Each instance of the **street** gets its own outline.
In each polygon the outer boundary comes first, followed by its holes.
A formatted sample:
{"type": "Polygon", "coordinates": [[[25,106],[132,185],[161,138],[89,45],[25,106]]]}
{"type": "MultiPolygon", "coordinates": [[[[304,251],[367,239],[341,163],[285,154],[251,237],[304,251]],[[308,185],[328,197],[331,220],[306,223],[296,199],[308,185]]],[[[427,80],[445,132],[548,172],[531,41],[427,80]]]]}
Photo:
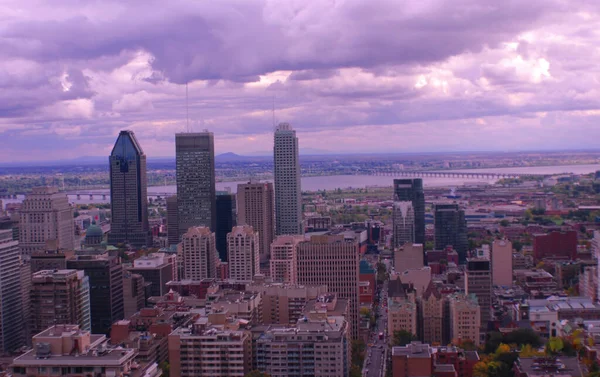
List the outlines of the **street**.
{"type": "Polygon", "coordinates": [[[365,365],[363,371],[363,376],[370,377],[382,377],[385,364],[385,356],[388,345],[387,322],[387,316],[386,312],[388,292],[388,281],[385,281],[382,286],[380,297],[379,304],[375,309],[379,315],[375,326],[373,330],[367,346],[367,352],[365,365]],[[383,337],[381,340],[378,334],[383,333],[383,337]]]}

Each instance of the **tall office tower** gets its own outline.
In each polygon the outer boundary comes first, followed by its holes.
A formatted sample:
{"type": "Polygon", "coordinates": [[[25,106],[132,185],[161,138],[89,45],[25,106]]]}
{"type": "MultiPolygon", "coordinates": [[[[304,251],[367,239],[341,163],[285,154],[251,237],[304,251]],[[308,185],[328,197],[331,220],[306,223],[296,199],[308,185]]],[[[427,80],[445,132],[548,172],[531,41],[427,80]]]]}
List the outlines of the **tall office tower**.
{"type": "Polygon", "coordinates": [[[127,243],[135,247],[152,246],[152,241],[148,223],[146,164],[146,157],[133,132],[124,130],[120,133],[109,157],[110,171],[111,219],[111,227],[108,238],[108,244],[113,245],[120,243],[127,243]]]}
{"type": "Polygon", "coordinates": [[[290,284],[297,284],[298,280],[297,263],[297,252],[298,244],[304,240],[304,236],[296,235],[287,235],[283,236],[279,236],[272,242],[271,247],[270,272],[270,276],[273,281],[290,284]]]}
{"type": "Polygon", "coordinates": [[[498,286],[511,286],[513,282],[513,256],[512,243],[505,239],[498,239],[493,241],[491,254],[492,274],[493,285],[498,286]]]}
{"type": "Polygon", "coordinates": [[[111,326],[115,321],[124,319],[123,277],[123,269],[119,257],[105,255],[77,255],[72,259],[67,261],[67,269],[83,270],[85,274],[89,279],[90,293],[91,328],[93,334],[109,334],[111,326]]]}
{"type": "Polygon", "coordinates": [[[301,192],[301,173],[299,161],[299,149],[298,140],[296,133],[288,123],[280,123],[275,131],[274,138],[274,173],[275,195],[275,229],[277,235],[286,235],[303,234],[301,192]]]}
{"type": "Polygon", "coordinates": [[[270,246],[273,241],[275,232],[274,221],[274,192],[272,183],[251,182],[244,184],[239,184],[237,191],[238,223],[241,225],[246,224],[251,226],[259,233],[261,245],[260,258],[261,262],[267,262],[270,258],[270,246]]]}
{"type": "Polygon", "coordinates": [[[166,201],[167,219],[167,240],[169,245],[177,245],[180,241],[180,237],[178,225],[178,212],[177,195],[172,195],[174,196],[167,197],[166,201]]]}
{"type": "Polygon", "coordinates": [[[146,283],[143,276],[127,271],[123,275],[123,285],[124,307],[124,318],[127,319],[145,307],[145,299],[146,301],[145,293],[146,283]]]}
{"type": "Polygon", "coordinates": [[[201,226],[208,227],[214,232],[216,228],[216,209],[214,137],[212,132],[205,131],[200,133],[176,133],[176,173],[179,231],[180,235],[187,232],[189,228],[201,226]]]}
{"type": "Polygon", "coordinates": [[[21,254],[20,259],[20,263],[19,267],[21,288],[22,314],[22,330],[25,342],[29,347],[32,335],[30,329],[31,314],[30,295],[32,280],[32,273],[31,264],[28,260],[27,262],[21,254]]]}
{"type": "Polygon", "coordinates": [[[46,244],[49,240],[55,244],[55,249],[75,249],[74,231],[75,227],[73,217],[73,209],[69,203],[66,195],[58,193],[57,189],[52,187],[39,187],[33,189],[31,194],[28,194],[24,200],[20,211],[19,234],[19,243],[22,254],[28,258],[35,252],[42,252],[46,250],[46,244]]]}
{"type": "Polygon", "coordinates": [[[6,230],[0,230],[0,316],[0,352],[2,353],[14,351],[25,344],[22,321],[23,317],[23,304],[21,286],[20,256],[19,243],[13,240],[12,230],[8,229],[6,230]]]}
{"type": "Polygon", "coordinates": [[[184,275],[181,279],[196,280],[200,280],[208,278],[217,278],[217,272],[216,264],[218,259],[215,242],[215,234],[207,227],[192,227],[182,236],[181,251],[184,275]]]}
{"type": "Polygon", "coordinates": [[[216,231],[215,229],[216,247],[220,260],[224,262],[228,262],[227,245],[227,235],[236,224],[236,195],[226,191],[218,191],[216,197],[216,231]]]}
{"type": "Polygon", "coordinates": [[[467,229],[464,211],[456,204],[434,204],[435,249],[441,250],[448,246],[452,246],[457,252],[459,256],[459,262],[463,264],[466,260],[468,246],[467,235],[467,229]]]}
{"type": "Polygon", "coordinates": [[[260,249],[259,234],[250,226],[244,225],[234,227],[231,232],[227,234],[227,251],[229,258],[228,264],[229,268],[229,279],[240,281],[251,282],[256,274],[260,273],[259,258],[259,247],[260,249]]]}
{"type": "Polygon", "coordinates": [[[327,285],[330,292],[337,293],[338,297],[349,301],[350,309],[350,324],[352,339],[358,339],[359,317],[358,313],[359,297],[358,289],[359,281],[359,243],[355,240],[346,240],[343,235],[324,235],[322,236],[312,236],[309,241],[299,242],[297,249],[297,272],[299,284],[327,285]]]}
{"type": "Polygon", "coordinates": [[[83,330],[90,331],[91,327],[90,308],[90,293],[89,278],[80,270],[42,270],[33,274],[30,297],[31,301],[31,326],[32,334],[37,334],[56,324],[76,324],[83,330]]]}
{"type": "Polygon", "coordinates": [[[465,272],[465,291],[467,295],[474,295],[477,299],[480,309],[480,323],[483,328],[487,328],[488,321],[491,321],[492,287],[492,279],[490,265],[490,260],[479,258],[467,258],[467,264],[465,272]]]}
{"type": "Polygon", "coordinates": [[[414,243],[425,244],[425,200],[423,186],[423,182],[421,178],[411,178],[409,179],[394,179],[394,201],[411,201],[414,212],[415,224],[415,236],[414,243]]]}
{"type": "Polygon", "coordinates": [[[415,217],[412,202],[408,201],[403,201],[399,202],[394,202],[393,207],[393,244],[394,248],[398,248],[407,243],[411,244],[415,242],[415,217]]]}

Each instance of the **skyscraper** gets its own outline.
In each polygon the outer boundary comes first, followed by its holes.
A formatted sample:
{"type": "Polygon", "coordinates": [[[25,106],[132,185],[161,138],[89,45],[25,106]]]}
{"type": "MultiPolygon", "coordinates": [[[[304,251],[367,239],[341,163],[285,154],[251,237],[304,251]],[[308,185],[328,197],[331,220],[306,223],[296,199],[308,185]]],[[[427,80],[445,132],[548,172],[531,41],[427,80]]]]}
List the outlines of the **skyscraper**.
{"type": "Polygon", "coordinates": [[[38,187],[33,189],[32,193],[27,195],[19,212],[20,216],[19,231],[19,239],[21,252],[26,258],[30,257],[32,253],[45,251],[47,241],[53,241],[53,249],[74,249],[75,245],[74,236],[74,230],[73,209],[69,203],[66,194],[58,193],[57,189],[53,187],[38,187]]]}
{"type": "Polygon", "coordinates": [[[83,270],[85,274],[89,279],[90,293],[91,328],[93,334],[109,334],[111,326],[115,321],[120,320],[124,318],[123,275],[123,270],[119,257],[105,255],[78,255],[73,259],[67,261],[67,269],[83,270]]]}
{"type": "Polygon", "coordinates": [[[359,278],[359,243],[355,240],[346,240],[343,235],[324,235],[322,236],[312,236],[309,241],[299,242],[297,252],[297,271],[299,284],[327,285],[330,292],[337,293],[339,298],[347,299],[349,303],[349,320],[353,340],[358,338],[359,322],[358,310],[359,300],[358,286],[359,278]]]}
{"type": "Polygon", "coordinates": [[[56,324],[78,324],[82,330],[91,331],[90,307],[89,278],[85,276],[84,271],[72,270],[43,270],[33,273],[31,291],[31,326],[32,334],[37,334],[56,324]]]}
{"type": "Polygon", "coordinates": [[[498,286],[511,286],[513,282],[513,260],[512,243],[505,239],[495,239],[492,245],[491,259],[492,269],[492,277],[493,285],[498,286]]]}
{"type": "Polygon", "coordinates": [[[423,188],[423,182],[421,178],[413,178],[409,179],[394,179],[394,201],[408,201],[412,202],[413,212],[414,210],[415,228],[415,236],[414,243],[421,244],[425,244],[425,200],[423,188]]]}
{"type": "Polygon", "coordinates": [[[224,262],[228,262],[227,245],[227,235],[236,224],[236,195],[226,191],[218,191],[216,197],[216,228],[215,233],[216,243],[216,247],[220,260],[224,262]]]}
{"type": "Polygon", "coordinates": [[[468,258],[465,273],[465,291],[467,295],[474,295],[477,299],[480,309],[480,323],[482,327],[487,328],[488,321],[491,320],[492,288],[492,278],[489,259],[480,258],[468,258]]]}
{"type": "Polygon", "coordinates": [[[111,221],[111,228],[108,238],[108,243],[114,245],[121,243],[127,243],[137,247],[148,246],[152,245],[151,233],[149,232],[147,202],[146,157],[133,132],[125,130],[120,132],[109,158],[110,168],[111,221]]]}
{"type": "Polygon", "coordinates": [[[238,222],[240,225],[245,224],[252,226],[259,234],[261,250],[260,251],[260,260],[264,263],[270,259],[270,246],[274,238],[274,197],[273,184],[264,182],[251,182],[244,184],[239,184],[237,191],[238,222]]]}
{"type": "Polygon", "coordinates": [[[398,248],[407,243],[415,243],[415,217],[412,202],[408,201],[401,201],[399,202],[394,202],[393,207],[393,244],[394,248],[398,248]]]}
{"type": "Polygon", "coordinates": [[[215,243],[215,233],[210,231],[209,227],[192,227],[182,236],[181,251],[182,255],[183,271],[184,275],[182,279],[200,280],[208,278],[216,278],[217,273],[216,264],[218,258],[215,243]]]}
{"type": "Polygon", "coordinates": [[[439,250],[444,249],[448,246],[452,246],[457,252],[459,256],[459,262],[463,264],[466,260],[468,246],[467,235],[467,229],[464,211],[456,204],[434,204],[434,211],[435,243],[435,248],[439,250]]]}
{"type": "Polygon", "coordinates": [[[214,142],[214,137],[212,132],[205,131],[200,133],[176,133],[176,173],[179,229],[180,236],[187,232],[189,228],[201,226],[209,227],[214,232],[216,228],[216,204],[214,142]]]}
{"type": "Polygon", "coordinates": [[[169,245],[177,245],[180,241],[180,237],[178,225],[178,215],[177,217],[178,210],[177,201],[177,197],[178,196],[174,195],[166,198],[167,222],[167,240],[169,245]]]}
{"type": "Polygon", "coordinates": [[[14,351],[25,344],[22,320],[23,318],[23,299],[21,289],[20,253],[18,241],[14,241],[12,237],[12,230],[9,229],[5,230],[0,230],[0,316],[0,352],[4,353],[14,351]]]}
{"type": "Polygon", "coordinates": [[[260,272],[259,261],[259,249],[260,245],[258,233],[254,231],[253,227],[248,225],[234,227],[227,236],[228,254],[229,278],[238,281],[244,281],[249,282],[260,272]]]}
{"type": "Polygon", "coordinates": [[[299,161],[299,150],[298,139],[290,124],[286,123],[280,123],[277,128],[274,135],[274,170],[276,223],[275,228],[277,235],[284,235],[303,234],[301,196],[301,173],[299,161]]]}
{"type": "Polygon", "coordinates": [[[298,280],[297,263],[297,252],[298,244],[304,240],[304,236],[296,235],[285,235],[276,237],[271,246],[270,272],[271,278],[274,282],[279,282],[291,284],[297,284],[298,280]]]}

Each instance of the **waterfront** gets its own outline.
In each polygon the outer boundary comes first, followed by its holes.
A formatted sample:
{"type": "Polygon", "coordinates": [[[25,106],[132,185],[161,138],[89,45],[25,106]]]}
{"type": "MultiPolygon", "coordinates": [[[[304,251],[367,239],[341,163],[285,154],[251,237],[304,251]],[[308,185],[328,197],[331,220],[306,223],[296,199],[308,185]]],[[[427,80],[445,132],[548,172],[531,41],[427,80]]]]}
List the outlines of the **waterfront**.
{"type": "MultiPolygon", "coordinates": [[[[391,186],[394,178],[390,176],[348,175],[334,175],[332,176],[321,176],[303,177],[301,183],[303,191],[309,191],[372,187],[376,186],[381,187],[391,186]]],[[[454,172],[488,172],[526,174],[560,174],[564,173],[585,174],[600,170],[600,164],[592,165],[572,165],[502,168],[458,170],[447,170],[454,172]]],[[[466,185],[485,184],[493,184],[495,179],[427,177],[423,179],[424,187],[454,187],[466,185]]],[[[75,204],[110,203],[109,189],[100,189],[86,190],[82,191],[98,194],[91,199],[86,195],[82,195],[79,199],[74,195],[69,195],[69,201],[75,204]]],[[[148,187],[148,194],[152,196],[176,193],[176,185],[154,186],[148,187]]],[[[235,194],[238,184],[248,181],[236,181],[232,182],[217,182],[216,189],[222,191],[228,188],[235,194]]],[[[23,201],[24,197],[20,196],[16,199],[3,199],[3,204],[23,201]]]]}

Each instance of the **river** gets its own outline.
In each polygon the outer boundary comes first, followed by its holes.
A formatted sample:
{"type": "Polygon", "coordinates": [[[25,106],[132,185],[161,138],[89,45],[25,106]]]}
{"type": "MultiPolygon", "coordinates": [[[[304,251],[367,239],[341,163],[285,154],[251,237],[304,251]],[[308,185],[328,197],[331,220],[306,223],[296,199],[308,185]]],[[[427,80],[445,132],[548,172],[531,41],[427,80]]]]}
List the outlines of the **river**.
{"type": "MultiPolygon", "coordinates": [[[[303,177],[301,181],[302,190],[306,191],[327,190],[351,188],[363,188],[371,186],[391,186],[394,178],[390,176],[346,175],[303,177]]],[[[559,174],[563,173],[586,174],[600,170],[600,165],[564,165],[558,166],[523,167],[456,170],[448,170],[454,172],[475,172],[530,174],[559,174]]],[[[425,187],[454,187],[468,184],[487,183],[492,184],[496,180],[477,178],[457,178],[427,177],[422,179],[425,187]]],[[[69,195],[69,200],[74,204],[108,203],[110,199],[108,189],[85,190],[85,191],[97,193],[93,199],[82,195],[79,199],[74,195],[69,195]],[[106,195],[104,199],[101,195],[106,195]]],[[[176,185],[158,186],[147,187],[149,195],[164,194],[176,194],[176,185]]],[[[217,190],[225,190],[229,187],[235,194],[238,184],[248,182],[246,181],[238,182],[219,182],[215,185],[217,190]]],[[[16,199],[2,199],[3,203],[21,202],[24,198],[20,196],[16,199]]]]}

